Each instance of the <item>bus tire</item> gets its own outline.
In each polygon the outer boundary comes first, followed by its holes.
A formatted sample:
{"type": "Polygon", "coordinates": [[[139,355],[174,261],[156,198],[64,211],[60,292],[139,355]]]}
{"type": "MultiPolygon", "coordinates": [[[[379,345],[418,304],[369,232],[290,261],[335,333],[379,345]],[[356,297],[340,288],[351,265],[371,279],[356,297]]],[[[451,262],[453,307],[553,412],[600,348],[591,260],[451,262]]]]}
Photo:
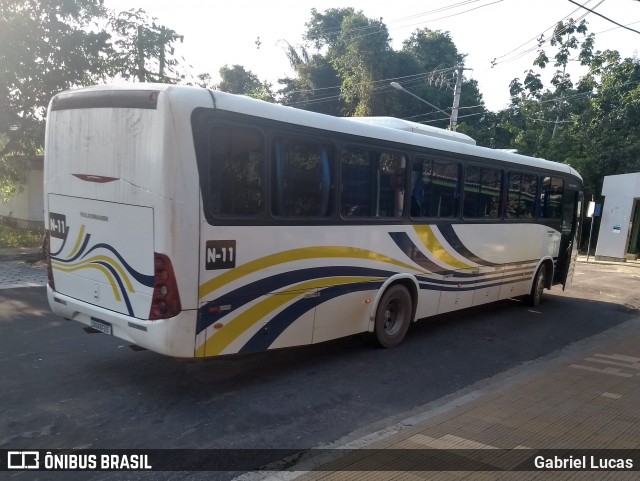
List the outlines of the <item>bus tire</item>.
{"type": "Polygon", "coordinates": [[[381,298],[376,311],[374,332],[377,343],[382,347],[387,348],[394,347],[401,343],[407,332],[410,324],[413,311],[413,304],[411,295],[408,289],[404,286],[400,284],[394,284],[386,290],[381,298]]]}
{"type": "Polygon", "coordinates": [[[537,307],[541,303],[545,286],[547,282],[547,273],[548,269],[546,264],[542,264],[538,269],[534,278],[532,285],[530,294],[526,298],[528,306],[537,307]]]}

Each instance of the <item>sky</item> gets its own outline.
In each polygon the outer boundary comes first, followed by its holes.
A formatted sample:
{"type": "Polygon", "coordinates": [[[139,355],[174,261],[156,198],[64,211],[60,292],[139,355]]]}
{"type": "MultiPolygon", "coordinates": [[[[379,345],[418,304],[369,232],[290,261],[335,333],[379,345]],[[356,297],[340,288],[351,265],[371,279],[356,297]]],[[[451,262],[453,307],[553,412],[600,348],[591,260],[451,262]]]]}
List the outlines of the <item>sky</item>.
{"type": "MultiPolygon", "coordinates": [[[[422,28],[449,32],[460,53],[465,54],[465,77],[477,80],[487,108],[496,112],[509,104],[509,83],[515,78],[524,79],[524,72],[530,69],[538,51],[537,39],[542,33],[548,39],[556,22],[569,17],[577,19],[586,14],[589,31],[596,34],[595,44],[596,50],[615,49],[624,57],[640,56],[640,0],[575,0],[629,29],[623,28],[581,8],[568,0],[425,0],[420,1],[338,0],[276,0],[257,2],[242,0],[182,0],[178,2],[151,0],[105,0],[105,5],[117,11],[141,8],[164,25],[184,36],[184,43],[176,45],[176,54],[185,58],[185,63],[192,66],[194,74],[209,73],[215,81],[219,79],[218,70],[225,65],[241,65],[278,89],[277,79],[293,75],[284,51],[285,41],[295,46],[303,43],[303,35],[313,7],[320,12],[330,8],[352,7],[363,12],[368,18],[381,19],[387,25],[394,49],[398,50],[414,30],[422,28]]],[[[576,61],[571,63],[570,72],[574,81],[582,74],[576,61]]],[[[555,69],[550,65],[540,74],[547,85],[555,69]]],[[[544,47],[549,55],[554,49],[547,43],[544,47]]]]}

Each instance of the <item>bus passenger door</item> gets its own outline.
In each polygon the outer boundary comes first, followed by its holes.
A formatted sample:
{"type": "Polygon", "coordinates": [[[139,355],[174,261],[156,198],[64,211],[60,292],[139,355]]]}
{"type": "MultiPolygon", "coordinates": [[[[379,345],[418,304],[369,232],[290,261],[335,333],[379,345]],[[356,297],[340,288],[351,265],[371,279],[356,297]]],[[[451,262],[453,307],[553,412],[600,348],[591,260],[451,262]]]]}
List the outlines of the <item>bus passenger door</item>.
{"type": "Polygon", "coordinates": [[[574,190],[566,190],[563,205],[562,217],[561,238],[558,261],[556,265],[556,278],[563,286],[563,291],[571,282],[578,254],[578,243],[577,234],[579,230],[579,222],[582,203],[582,192],[574,190]]]}

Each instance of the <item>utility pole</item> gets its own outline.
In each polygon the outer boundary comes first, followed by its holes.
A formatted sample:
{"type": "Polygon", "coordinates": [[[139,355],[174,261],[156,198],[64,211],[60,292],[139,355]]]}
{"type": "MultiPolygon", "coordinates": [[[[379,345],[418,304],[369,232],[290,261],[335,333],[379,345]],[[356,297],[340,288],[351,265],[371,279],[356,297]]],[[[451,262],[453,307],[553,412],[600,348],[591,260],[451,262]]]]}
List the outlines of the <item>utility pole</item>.
{"type": "Polygon", "coordinates": [[[458,65],[456,68],[456,82],[454,90],[454,94],[452,111],[450,119],[450,131],[456,131],[457,126],[457,122],[459,107],[461,92],[462,81],[463,71],[464,70],[462,65],[458,65]]]}
{"type": "Polygon", "coordinates": [[[143,35],[143,27],[138,25],[137,30],[136,46],[137,50],[138,76],[139,82],[145,82],[146,78],[145,63],[144,44],[143,35]]]}

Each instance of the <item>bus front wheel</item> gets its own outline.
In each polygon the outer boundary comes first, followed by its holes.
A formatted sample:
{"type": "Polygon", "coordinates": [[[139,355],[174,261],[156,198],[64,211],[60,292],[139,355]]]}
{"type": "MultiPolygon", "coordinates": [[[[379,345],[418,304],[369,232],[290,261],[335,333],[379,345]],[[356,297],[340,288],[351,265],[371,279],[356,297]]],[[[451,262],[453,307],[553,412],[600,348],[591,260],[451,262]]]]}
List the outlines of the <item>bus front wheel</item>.
{"type": "Polygon", "coordinates": [[[530,294],[527,297],[527,302],[530,306],[537,307],[541,303],[545,286],[547,282],[547,266],[544,264],[539,267],[539,268],[535,275],[530,294]]]}
{"type": "Polygon", "coordinates": [[[396,346],[401,343],[405,336],[409,327],[411,321],[413,306],[411,295],[406,287],[400,284],[395,284],[385,291],[379,303],[376,312],[374,333],[378,344],[384,348],[388,348],[396,346]]]}

